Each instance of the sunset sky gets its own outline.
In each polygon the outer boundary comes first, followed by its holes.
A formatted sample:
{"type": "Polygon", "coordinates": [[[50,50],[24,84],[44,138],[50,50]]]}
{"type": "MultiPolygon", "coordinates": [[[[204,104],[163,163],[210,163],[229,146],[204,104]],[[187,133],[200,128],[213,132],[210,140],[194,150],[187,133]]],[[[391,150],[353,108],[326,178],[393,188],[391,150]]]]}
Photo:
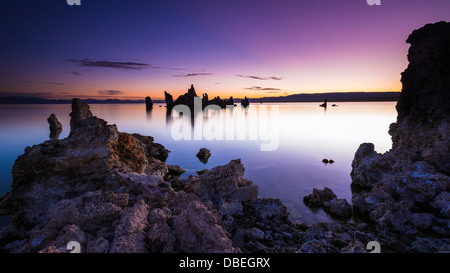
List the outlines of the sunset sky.
{"type": "Polygon", "coordinates": [[[401,91],[400,74],[406,67],[408,46],[405,42],[411,32],[427,23],[450,20],[450,0],[381,0],[381,6],[369,6],[365,0],[169,0],[150,1],[130,0],[81,0],[81,6],[69,6],[65,0],[2,0],[0,11],[0,96],[23,95],[51,98],[142,99],[148,95],[155,99],[162,99],[164,90],[177,96],[185,92],[193,83],[199,95],[207,91],[210,96],[256,97],[285,95],[299,93],[358,91],[401,91]]]}

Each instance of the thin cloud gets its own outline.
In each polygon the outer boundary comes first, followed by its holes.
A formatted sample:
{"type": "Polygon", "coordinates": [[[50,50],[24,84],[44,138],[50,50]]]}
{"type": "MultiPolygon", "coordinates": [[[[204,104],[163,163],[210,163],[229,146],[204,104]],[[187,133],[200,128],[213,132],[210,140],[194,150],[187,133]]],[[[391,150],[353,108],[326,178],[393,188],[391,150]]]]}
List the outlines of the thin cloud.
{"type": "Polygon", "coordinates": [[[68,59],[65,61],[70,62],[76,64],[79,66],[84,67],[98,67],[109,68],[120,69],[129,70],[127,69],[138,70],[145,69],[151,67],[151,65],[145,63],[133,62],[129,62],[107,61],[99,61],[88,59],[77,60],[75,59],[68,59]]]}
{"type": "Polygon", "coordinates": [[[263,88],[259,86],[253,86],[251,87],[245,88],[246,90],[261,91],[270,91],[267,93],[274,93],[274,91],[278,92],[280,91],[284,91],[278,88],[263,88]]]}
{"type": "Polygon", "coordinates": [[[180,71],[187,70],[189,69],[183,68],[171,67],[155,66],[151,66],[152,69],[161,70],[167,70],[180,71]]]}
{"type": "Polygon", "coordinates": [[[285,78],[279,77],[273,77],[275,76],[268,77],[264,77],[248,75],[242,75],[238,74],[235,76],[243,78],[248,78],[258,80],[282,80],[285,78]]]}
{"type": "Polygon", "coordinates": [[[184,70],[188,70],[185,68],[179,68],[173,67],[169,67],[166,69],[178,71],[184,70]]]}
{"type": "Polygon", "coordinates": [[[173,77],[188,77],[203,76],[208,76],[213,74],[211,73],[188,73],[190,74],[185,74],[173,75],[173,77]]]}
{"type": "Polygon", "coordinates": [[[115,90],[100,90],[97,92],[101,95],[108,95],[112,96],[124,94],[124,92],[123,91],[115,90]]]}
{"type": "Polygon", "coordinates": [[[80,76],[83,75],[83,74],[77,71],[73,71],[71,72],[67,72],[69,73],[76,76],[80,76]]]}
{"type": "Polygon", "coordinates": [[[27,83],[40,84],[56,85],[64,85],[64,83],[58,82],[54,82],[40,81],[36,81],[24,80],[23,82],[27,83]]]}
{"type": "Polygon", "coordinates": [[[55,93],[47,92],[7,92],[0,92],[0,97],[44,97],[53,96],[54,94],[55,93]]]}

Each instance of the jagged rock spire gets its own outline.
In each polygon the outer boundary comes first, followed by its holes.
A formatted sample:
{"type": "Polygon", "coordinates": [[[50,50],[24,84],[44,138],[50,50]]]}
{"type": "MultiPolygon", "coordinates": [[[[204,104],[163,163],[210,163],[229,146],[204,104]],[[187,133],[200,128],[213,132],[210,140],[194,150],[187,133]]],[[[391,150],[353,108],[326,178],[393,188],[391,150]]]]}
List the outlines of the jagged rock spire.
{"type": "Polygon", "coordinates": [[[83,102],[80,99],[76,98],[72,100],[72,111],[70,114],[71,119],[70,122],[71,129],[78,126],[81,121],[94,117],[90,109],[89,105],[83,102]]]}

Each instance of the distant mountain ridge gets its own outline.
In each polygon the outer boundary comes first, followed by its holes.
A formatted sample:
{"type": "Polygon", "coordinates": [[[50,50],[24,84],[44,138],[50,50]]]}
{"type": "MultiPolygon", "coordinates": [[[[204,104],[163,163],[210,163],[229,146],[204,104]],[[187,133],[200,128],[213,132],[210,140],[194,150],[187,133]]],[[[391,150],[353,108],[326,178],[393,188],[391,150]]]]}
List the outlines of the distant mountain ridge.
{"type": "MultiPolygon", "coordinates": [[[[13,96],[9,96],[7,97],[0,97],[0,104],[71,104],[73,99],[48,99],[37,97],[13,96]]],[[[90,99],[82,99],[83,102],[91,104],[99,104],[122,103],[145,103],[145,99],[139,100],[130,100],[108,99],[104,100],[90,99]]],[[[164,102],[164,100],[155,100],[152,102],[164,102]]]]}
{"type": "Polygon", "coordinates": [[[251,102],[323,102],[326,98],[328,102],[341,102],[348,101],[346,102],[369,101],[397,101],[401,93],[402,92],[336,92],[332,93],[316,93],[310,94],[306,93],[289,95],[288,96],[272,97],[254,98],[248,100],[251,102]]]}
{"type": "MultiPolygon", "coordinates": [[[[249,101],[254,103],[259,102],[323,102],[325,98],[330,102],[342,102],[346,101],[350,102],[365,101],[397,101],[401,92],[336,92],[332,93],[316,93],[310,94],[306,93],[275,97],[249,98],[249,101]]],[[[13,96],[9,96],[7,97],[0,97],[0,104],[71,104],[73,99],[48,99],[37,97],[13,96]]],[[[89,104],[127,103],[145,103],[145,99],[139,100],[130,100],[108,99],[104,100],[90,99],[83,99],[82,101],[89,104]]],[[[153,100],[154,103],[164,103],[164,100],[153,100]]],[[[235,101],[240,102],[241,98],[236,98],[235,101]]]]}

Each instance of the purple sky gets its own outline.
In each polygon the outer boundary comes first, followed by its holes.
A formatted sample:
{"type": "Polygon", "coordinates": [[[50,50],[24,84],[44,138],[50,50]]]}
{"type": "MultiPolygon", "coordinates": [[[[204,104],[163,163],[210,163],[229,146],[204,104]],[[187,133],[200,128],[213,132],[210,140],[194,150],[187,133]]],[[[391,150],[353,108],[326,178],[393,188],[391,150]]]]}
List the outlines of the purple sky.
{"type": "Polygon", "coordinates": [[[365,0],[310,0],[306,1],[280,0],[167,0],[161,1],[95,0],[81,0],[82,6],[68,6],[65,0],[31,1],[16,0],[3,2],[0,12],[0,95],[33,95],[50,98],[142,98],[148,95],[155,99],[162,99],[164,89],[176,95],[186,92],[192,83],[199,94],[206,92],[211,96],[257,97],[276,96],[298,93],[354,91],[401,91],[400,74],[406,67],[408,44],[404,43],[411,32],[427,23],[450,20],[450,0],[381,0],[381,6],[369,6],[365,0]]]}

